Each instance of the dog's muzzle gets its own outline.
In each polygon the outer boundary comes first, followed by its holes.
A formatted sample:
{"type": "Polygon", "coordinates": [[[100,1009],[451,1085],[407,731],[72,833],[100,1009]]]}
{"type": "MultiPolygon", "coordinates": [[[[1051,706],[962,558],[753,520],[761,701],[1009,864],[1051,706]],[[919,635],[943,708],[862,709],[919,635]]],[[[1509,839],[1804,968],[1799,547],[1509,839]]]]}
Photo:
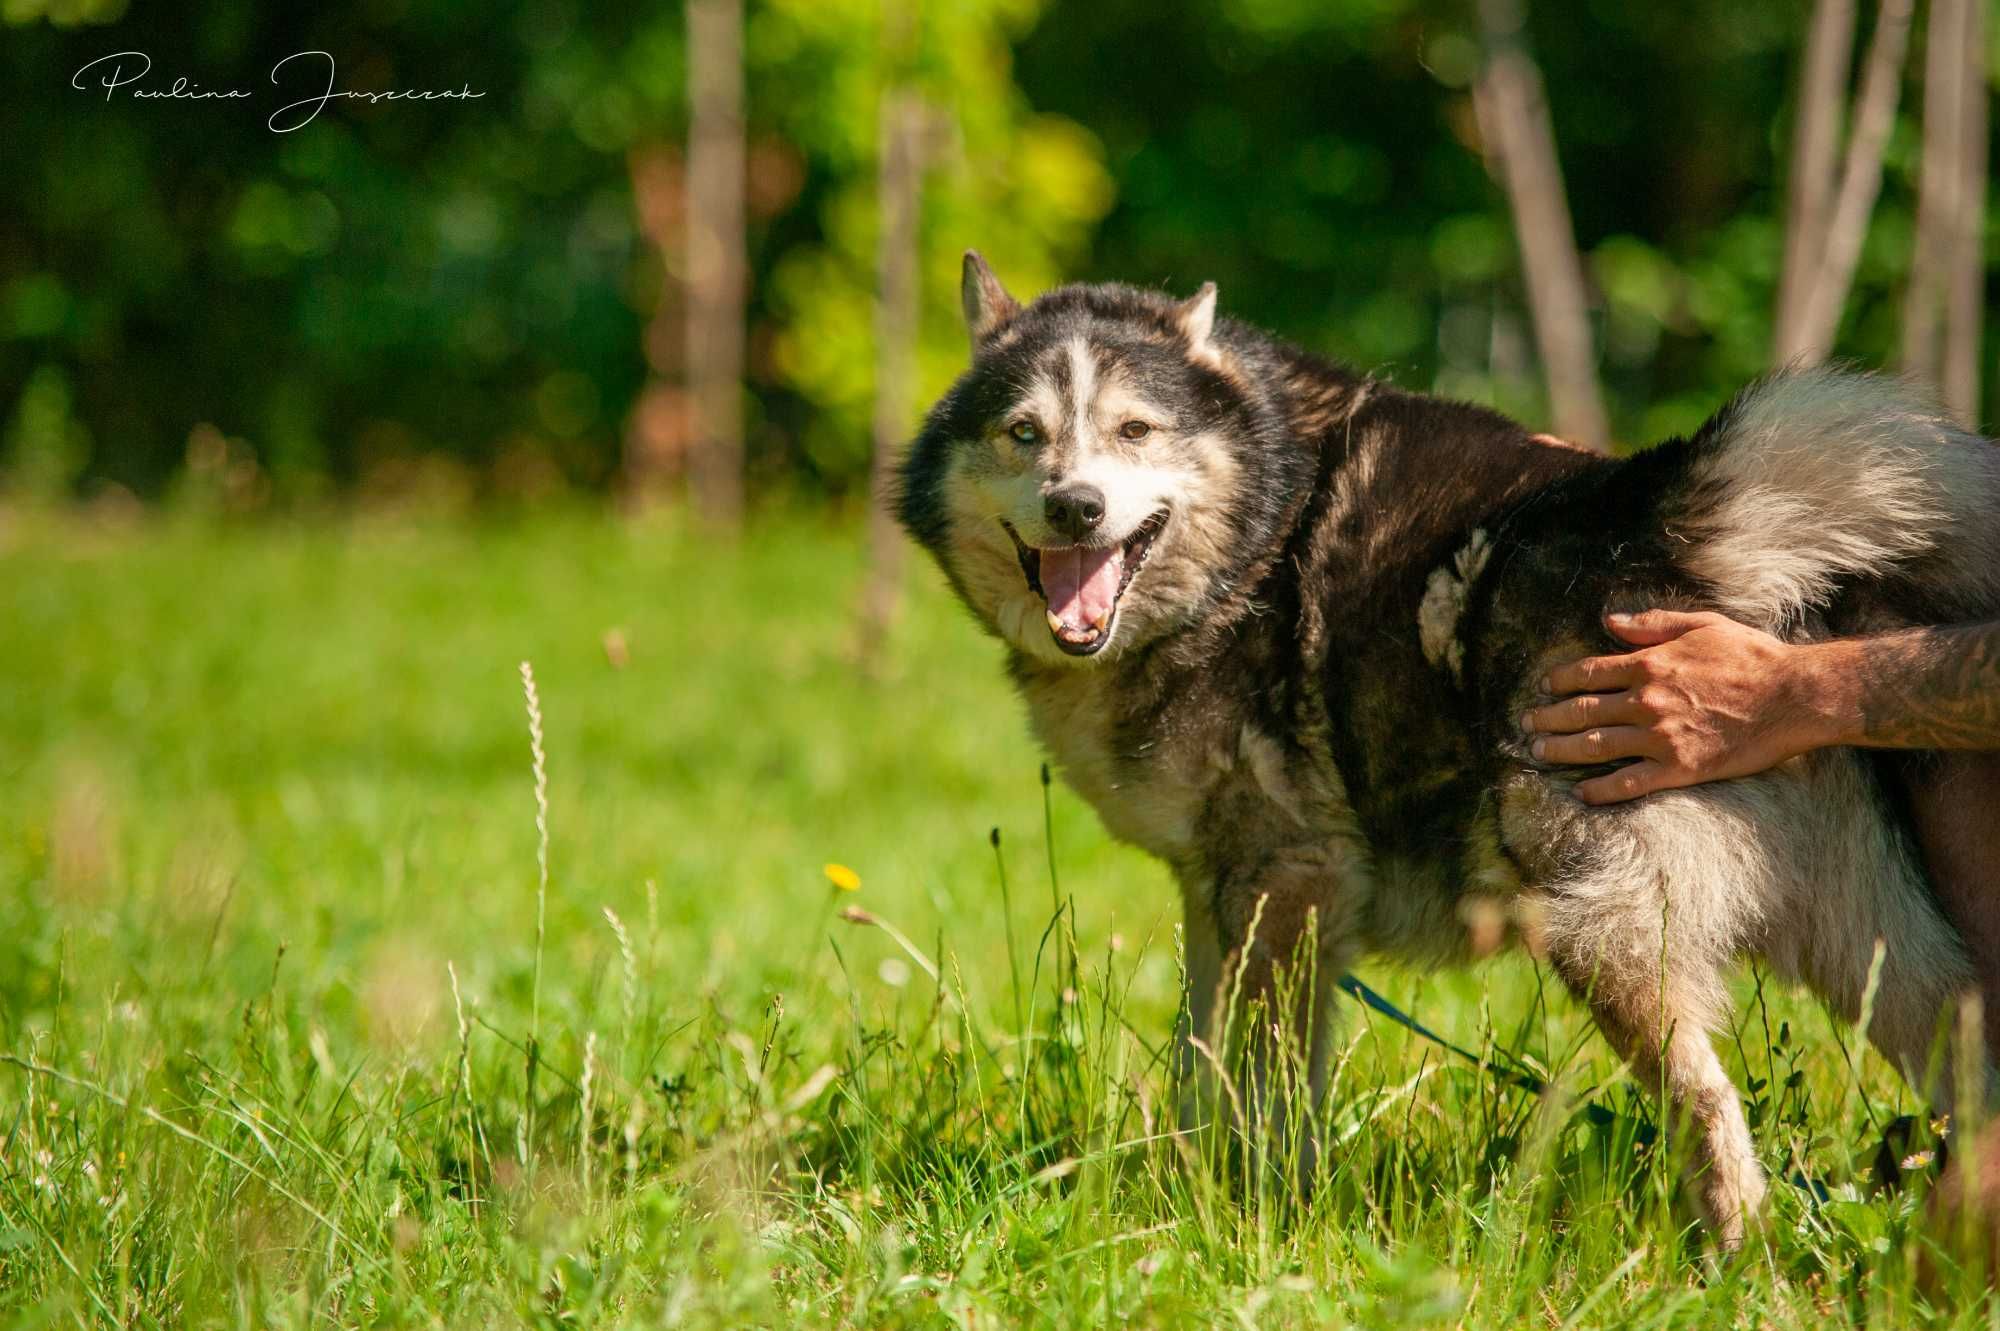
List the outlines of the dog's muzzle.
{"type": "Polygon", "coordinates": [[[1101,650],[1113,637],[1119,604],[1144,564],[1170,513],[1164,508],[1150,516],[1122,541],[1104,546],[1074,545],[1039,549],[1024,542],[1010,523],[1000,520],[1013,542],[1029,587],[1044,599],[1050,632],[1060,650],[1083,658],[1101,650]]]}

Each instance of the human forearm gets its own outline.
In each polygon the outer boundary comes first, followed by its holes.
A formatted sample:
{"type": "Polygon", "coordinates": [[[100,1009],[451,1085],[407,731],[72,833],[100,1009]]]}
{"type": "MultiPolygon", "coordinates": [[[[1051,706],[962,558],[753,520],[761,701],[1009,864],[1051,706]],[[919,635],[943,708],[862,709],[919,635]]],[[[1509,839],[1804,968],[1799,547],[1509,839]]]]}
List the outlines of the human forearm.
{"type": "Polygon", "coordinates": [[[1915,629],[1863,638],[1838,640],[1795,649],[1802,694],[1812,700],[1813,725],[1824,729],[1815,737],[1818,743],[1913,749],[2000,750],[2000,622],[1971,625],[1915,629]]]}

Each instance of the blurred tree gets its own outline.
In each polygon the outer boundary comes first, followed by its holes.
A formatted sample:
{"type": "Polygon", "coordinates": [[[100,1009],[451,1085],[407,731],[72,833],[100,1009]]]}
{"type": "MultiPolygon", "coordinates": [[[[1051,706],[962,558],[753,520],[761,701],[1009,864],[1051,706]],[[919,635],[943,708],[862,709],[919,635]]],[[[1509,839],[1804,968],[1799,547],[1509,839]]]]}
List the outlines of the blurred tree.
{"type": "MultiPolygon", "coordinates": [[[[1774,358],[1778,364],[1819,364],[1831,351],[1880,189],[1883,155],[1899,101],[1913,0],[1882,0],[1853,113],[1851,134],[1837,187],[1828,199],[1828,181],[1819,179],[1793,187],[1794,210],[1786,221],[1786,263],[1798,265],[1781,273],[1774,358]]],[[[1839,97],[1846,71],[1829,87],[1821,82],[1825,71],[1812,67],[1824,26],[1853,21],[1846,0],[1821,0],[1808,46],[1805,94],[1839,97]]],[[[1838,111],[1818,104],[1800,107],[1800,146],[1793,167],[1822,178],[1830,166],[1829,159],[1804,160],[1809,138],[1817,155],[1826,151],[1816,140],[1838,111]]],[[[1851,45],[1851,34],[1827,40],[1843,50],[1851,45]]]]}
{"type": "Polygon", "coordinates": [[[14,403],[18,384],[51,374],[65,384],[87,438],[86,477],[155,493],[183,467],[198,426],[229,440],[230,467],[256,467],[282,493],[308,493],[321,481],[405,486],[443,475],[431,460],[446,455],[475,465],[499,487],[606,479],[609,459],[598,443],[614,404],[630,400],[639,380],[636,314],[621,290],[633,257],[631,214],[614,155],[648,108],[679,103],[679,41],[652,27],[588,20],[563,6],[503,5],[474,18],[441,1],[343,14],[225,2],[205,5],[197,18],[145,8],[108,29],[21,26],[0,45],[13,169],[0,176],[0,402],[14,403]],[[334,105],[296,133],[272,134],[264,120],[281,102],[270,71],[283,56],[315,48],[333,54],[342,88],[473,88],[478,101],[334,105]],[[145,51],[155,64],[146,85],[166,89],[176,77],[256,93],[252,102],[143,101],[68,86],[84,63],[115,50],[145,51]]]}
{"type": "Polygon", "coordinates": [[[1796,342],[1808,285],[1819,270],[1817,251],[1823,244],[1822,228],[1832,204],[1841,120],[1850,65],[1856,16],[1853,0],[1815,0],[1805,43],[1792,138],[1782,260],[1774,321],[1774,359],[1783,362],[1796,342]]]}
{"type": "Polygon", "coordinates": [[[1519,0],[1480,0],[1478,9],[1486,62],[1473,92],[1482,139],[1507,194],[1520,254],[1529,308],[1548,385],[1554,429],[1561,437],[1602,452],[1609,444],[1608,422],[1599,386],[1584,277],[1540,76],[1522,40],[1523,15],[1519,0]]]}
{"type": "Polygon", "coordinates": [[[1983,315],[1986,298],[1984,233],[1988,214],[1990,91],[1987,6],[1974,0],[1965,0],[1957,6],[1960,25],[1957,87],[1959,102],[1956,152],[1952,161],[1957,179],[1953,192],[1950,277],[1947,289],[1946,348],[1942,381],[1946,402],[1964,424],[1978,429],[1982,421],[1980,388],[1983,353],[1983,315]]]}
{"type": "Polygon", "coordinates": [[[695,507],[711,524],[732,528],[740,522],[743,503],[742,377],[744,357],[746,274],[744,223],[745,163],[741,0],[688,0],[689,127],[688,132],[686,230],[687,332],[685,358],[693,423],[688,471],[695,507]]]}
{"type": "Polygon", "coordinates": [[[1984,0],[1932,0],[1928,33],[1919,202],[1914,257],[1904,305],[1903,366],[1943,389],[1946,402],[1962,422],[1976,426],[1978,419],[1984,276],[1983,233],[1985,223],[1988,107],[1984,54],[1986,45],[1984,0]]]}
{"type": "Polygon", "coordinates": [[[1773,356],[1782,363],[1789,348],[1798,342],[1798,326],[1806,298],[1806,286],[1820,267],[1816,250],[1822,243],[1820,229],[1834,201],[1834,164],[1840,155],[1840,113],[1846,104],[1848,64],[1854,55],[1854,0],[1815,0],[1798,83],[1798,111],[1792,125],[1792,163],[1786,175],[1786,209],[1784,213],[1784,259],[1778,274],[1778,307],[1774,313],[1773,356]]]}
{"type": "MultiPolygon", "coordinates": [[[[897,614],[905,540],[893,516],[895,467],[914,414],[914,366],[918,327],[917,227],[919,222],[924,164],[934,132],[931,114],[921,96],[900,80],[883,97],[879,135],[877,277],[874,323],[876,378],[872,427],[871,504],[868,525],[868,565],[860,613],[860,654],[865,668],[873,670],[879,662],[879,648],[897,614]]],[[[887,35],[892,61],[907,70],[915,20],[907,5],[891,0],[887,35]]]]}
{"type": "Polygon", "coordinates": [[[623,479],[629,495],[643,503],[662,500],[684,473],[690,425],[690,411],[682,359],[686,322],[677,295],[681,284],[667,275],[678,260],[685,231],[685,176],[681,152],[660,142],[635,143],[627,155],[633,203],[639,226],[653,250],[649,256],[655,275],[651,314],[643,336],[643,354],[648,370],[647,380],[628,416],[624,434],[623,479]]]}

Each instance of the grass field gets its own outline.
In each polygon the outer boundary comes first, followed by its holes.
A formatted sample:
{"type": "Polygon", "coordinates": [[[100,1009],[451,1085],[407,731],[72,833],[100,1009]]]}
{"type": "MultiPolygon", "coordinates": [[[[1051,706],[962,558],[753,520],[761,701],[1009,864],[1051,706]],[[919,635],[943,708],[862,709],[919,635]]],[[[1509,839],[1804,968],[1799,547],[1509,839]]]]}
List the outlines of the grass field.
{"type": "Polygon", "coordinates": [[[1164,872],[1108,839],[1060,784],[1050,794],[993,650],[922,569],[875,680],[856,673],[850,614],[859,563],[852,529],[772,515],[733,553],[662,519],[632,525],[577,511],[508,524],[350,520],[295,529],[159,519],[133,529],[0,513],[0,1166],[0,1325],[593,1325],[2000,1326],[2000,1308],[1967,1285],[1917,1293],[1921,1189],[1883,1198],[1865,1187],[1880,1123],[1916,1102],[1877,1058],[1805,998],[1746,976],[1730,1068],[1755,1093],[1757,1141],[1774,1173],[1810,1172],[1831,1199],[1779,1184],[1768,1223],[1739,1258],[1718,1260],[1692,1227],[1672,1151],[1634,1147],[1647,1099],[1525,956],[1439,976],[1370,965],[1370,980],[1463,1045],[1506,1048],[1559,1083],[1547,1100],[1501,1085],[1349,1003],[1322,1177],[1299,1195],[1221,1159],[1215,1134],[1177,1141],[1164,1049],[1176,1002],[1175,905],[1164,872]],[[537,805],[519,663],[533,662],[546,749],[547,893],[539,905],[537,805]]]}

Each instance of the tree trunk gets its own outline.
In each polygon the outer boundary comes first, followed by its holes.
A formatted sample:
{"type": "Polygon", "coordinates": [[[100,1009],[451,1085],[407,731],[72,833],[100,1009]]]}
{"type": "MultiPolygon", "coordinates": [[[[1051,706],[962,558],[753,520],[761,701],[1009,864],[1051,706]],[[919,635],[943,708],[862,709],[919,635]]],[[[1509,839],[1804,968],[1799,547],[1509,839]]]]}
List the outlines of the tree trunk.
{"type": "Polygon", "coordinates": [[[861,607],[861,657],[871,668],[898,609],[904,541],[891,509],[894,468],[909,427],[915,392],[915,355],[918,325],[918,227],[927,113],[921,97],[905,88],[887,91],[881,108],[878,180],[879,225],[874,323],[876,360],[868,572],[861,607]]]}
{"type": "Polygon", "coordinates": [[[716,524],[730,529],[740,523],[743,504],[743,444],[742,387],[745,311],[745,154],[741,0],[688,0],[689,145],[687,167],[687,291],[685,352],[692,417],[692,442],[688,463],[691,495],[699,513],[716,524]]]}
{"type": "Polygon", "coordinates": [[[1825,359],[1834,343],[1880,186],[1883,155],[1899,101],[1913,0],[1883,0],[1870,44],[1837,195],[1824,228],[1824,244],[1817,265],[1795,284],[1805,292],[1792,343],[1777,348],[1779,363],[1815,364],[1825,359]]]}
{"type": "Polygon", "coordinates": [[[1978,418],[1983,283],[1983,231],[1986,185],[1987,87],[1984,53],[1984,0],[1932,0],[1927,41],[1923,135],[1915,244],[1904,307],[1902,368],[1938,388],[1960,423],[1976,427],[1978,418]]]}
{"type": "Polygon", "coordinates": [[[1983,235],[1988,177],[1989,92],[1988,88],[1985,0],[1961,0],[1961,36],[1956,54],[1961,71],[1958,90],[1960,101],[1953,212],[1947,278],[1942,386],[1946,404],[1962,425],[1977,429],[1981,415],[1980,389],[1985,281],[1983,235]]]}
{"type": "Polygon", "coordinates": [[[1825,241],[1824,228],[1833,194],[1843,105],[1851,58],[1856,14],[1854,0],[1818,0],[1808,33],[1795,127],[1774,338],[1775,358],[1780,364],[1788,360],[1799,336],[1799,329],[1813,274],[1819,269],[1825,241]]]}
{"type": "Polygon", "coordinates": [[[652,247],[661,267],[660,288],[641,340],[647,371],[646,381],[627,419],[623,453],[623,483],[629,499],[642,506],[659,501],[686,473],[690,417],[683,354],[686,317],[677,265],[685,235],[685,174],[679,148],[652,143],[635,146],[628,154],[628,170],[639,228],[652,247]]]}
{"type": "Polygon", "coordinates": [[[1567,203],[1541,78],[1522,41],[1523,13],[1517,0],[1480,0],[1479,13],[1487,60],[1474,94],[1483,134],[1509,199],[1522,260],[1531,316],[1547,381],[1556,431],[1568,439],[1599,451],[1609,445],[1608,421],[1597,380],[1585,280],[1567,203]]]}
{"type": "Polygon", "coordinates": [[[1957,91],[1964,65],[1954,46],[1955,35],[1962,30],[1961,11],[1969,0],[1932,0],[1926,44],[1923,132],[1914,245],[1904,305],[1902,365],[1905,371],[1935,386],[1943,380],[1939,339],[1951,216],[1956,212],[1950,195],[1957,185],[1958,120],[1964,104],[1957,91]]]}

